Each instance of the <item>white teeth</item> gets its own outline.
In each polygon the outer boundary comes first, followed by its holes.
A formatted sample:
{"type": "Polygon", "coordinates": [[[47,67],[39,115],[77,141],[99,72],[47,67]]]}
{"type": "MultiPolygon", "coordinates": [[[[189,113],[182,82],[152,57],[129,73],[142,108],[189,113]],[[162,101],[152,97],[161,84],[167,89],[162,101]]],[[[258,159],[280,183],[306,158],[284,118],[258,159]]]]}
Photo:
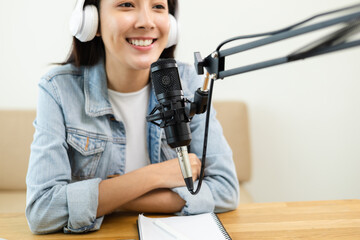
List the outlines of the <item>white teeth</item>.
{"type": "Polygon", "coordinates": [[[153,42],[153,40],[144,40],[130,39],[129,41],[132,45],[141,46],[148,46],[152,44],[153,42]]]}

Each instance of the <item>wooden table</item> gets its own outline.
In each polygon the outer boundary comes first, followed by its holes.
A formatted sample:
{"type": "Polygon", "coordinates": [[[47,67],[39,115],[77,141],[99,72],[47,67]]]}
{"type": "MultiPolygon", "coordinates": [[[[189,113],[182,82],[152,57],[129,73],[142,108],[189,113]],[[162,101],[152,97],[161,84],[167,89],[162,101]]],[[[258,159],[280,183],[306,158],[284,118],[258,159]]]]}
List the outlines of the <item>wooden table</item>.
{"type": "MultiPolygon", "coordinates": [[[[281,203],[257,203],[240,205],[236,210],[228,213],[218,214],[223,224],[233,239],[324,239],[328,240],[335,239],[360,239],[360,200],[338,200],[336,201],[289,202],[281,203]]],[[[4,238],[8,240],[35,239],[102,239],[106,240],[125,239],[138,239],[136,223],[137,215],[133,214],[116,213],[106,217],[100,230],[92,233],[75,235],[59,233],[46,235],[32,235],[28,227],[24,213],[17,214],[0,214],[0,238],[4,238]]]]}

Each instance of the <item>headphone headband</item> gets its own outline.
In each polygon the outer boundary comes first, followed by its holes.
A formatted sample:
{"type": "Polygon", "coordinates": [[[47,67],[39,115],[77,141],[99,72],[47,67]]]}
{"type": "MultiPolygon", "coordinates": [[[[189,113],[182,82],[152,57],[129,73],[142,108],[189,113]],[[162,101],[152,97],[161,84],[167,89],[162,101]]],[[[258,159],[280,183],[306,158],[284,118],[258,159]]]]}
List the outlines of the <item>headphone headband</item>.
{"type": "MultiPolygon", "coordinates": [[[[76,4],[70,19],[69,26],[71,34],[75,37],[82,42],[86,42],[90,41],[95,37],[98,30],[98,23],[99,23],[97,6],[93,5],[86,5],[84,8],[85,0],[78,0],[76,4]]],[[[169,14],[169,19],[170,29],[168,37],[168,42],[166,48],[170,47],[177,44],[178,40],[178,28],[176,19],[173,15],[169,14]]],[[[178,10],[174,13],[177,15],[178,10]]]]}

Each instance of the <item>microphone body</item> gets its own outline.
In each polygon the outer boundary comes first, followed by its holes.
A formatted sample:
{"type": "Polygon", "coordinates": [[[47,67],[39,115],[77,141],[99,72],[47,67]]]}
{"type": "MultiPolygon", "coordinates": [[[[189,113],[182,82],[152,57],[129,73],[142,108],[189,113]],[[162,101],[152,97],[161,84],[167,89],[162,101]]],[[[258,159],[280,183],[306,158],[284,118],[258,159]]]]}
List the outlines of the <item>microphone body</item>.
{"type": "Polygon", "coordinates": [[[151,65],[151,77],[153,86],[159,105],[155,110],[159,110],[162,122],[159,126],[164,128],[167,141],[170,147],[175,148],[184,180],[189,191],[193,191],[193,187],[192,172],[189,158],[187,148],[191,141],[191,133],[189,125],[190,120],[187,113],[186,114],[185,105],[186,100],[184,97],[176,62],[174,59],[161,59],[151,65]]]}

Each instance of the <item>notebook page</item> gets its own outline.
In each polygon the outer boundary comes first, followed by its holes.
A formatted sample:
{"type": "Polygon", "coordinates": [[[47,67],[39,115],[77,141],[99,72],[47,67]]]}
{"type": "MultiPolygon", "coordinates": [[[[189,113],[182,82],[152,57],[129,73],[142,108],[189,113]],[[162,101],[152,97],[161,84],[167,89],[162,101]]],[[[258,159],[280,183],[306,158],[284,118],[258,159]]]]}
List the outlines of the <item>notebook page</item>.
{"type": "MultiPolygon", "coordinates": [[[[179,216],[164,218],[158,218],[163,222],[192,240],[202,239],[213,240],[220,240],[225,238],[219,227],[210,212],[204,214],[195,215],[189,216],[179,216]]],[[[140,239],[145,240],[174,239],[173,237],[161,229],[153,223],[154,218],[149,218],[144,216],[140,213],[139,218],[140,225],[139,229],[140,239]]]]}

